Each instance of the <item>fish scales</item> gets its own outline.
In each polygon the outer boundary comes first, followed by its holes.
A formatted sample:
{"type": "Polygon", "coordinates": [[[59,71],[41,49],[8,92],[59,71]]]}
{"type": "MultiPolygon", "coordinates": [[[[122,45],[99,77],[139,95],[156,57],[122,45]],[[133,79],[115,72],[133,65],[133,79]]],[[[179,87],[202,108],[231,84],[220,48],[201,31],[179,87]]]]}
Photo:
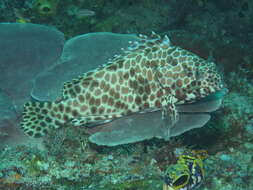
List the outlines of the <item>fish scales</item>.
{"type": "Polygon", "coordinates": [[[85,73],[77,78],[65,83],[63,89],[63,94],[61,100],[56,102],[29,102],[24,105],[23,119],[21,123],[21,127],[28,136],[40,137],[46,134],[49,130],[63,126],[67,124],[78,126],[102,123],[134,113],[142,113],[159,110],[170,106],[174,109],[174,105],[179,104],[192,103],[212,93],[222,89],[223,85],[221,75],[217,70],[215,64],[207,61],[192,53],[177,46],[173,46],[167,36],[161,37],[153,32],[149,37],[143,35],[139,35],[139,41],[134,42],[120,55],[116,55],[104,65],[92,71],[85,73]]]}

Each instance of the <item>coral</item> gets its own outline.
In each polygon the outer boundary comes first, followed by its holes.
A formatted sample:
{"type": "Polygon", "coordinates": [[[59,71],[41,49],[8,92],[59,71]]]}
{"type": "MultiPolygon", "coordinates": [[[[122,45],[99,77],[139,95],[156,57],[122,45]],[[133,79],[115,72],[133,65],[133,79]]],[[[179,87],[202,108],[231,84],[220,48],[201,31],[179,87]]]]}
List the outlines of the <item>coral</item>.
{"type": "Polygon", "coordinates": [[[45,162],[40,156],[36,155],[32,155],[32,157],[31,158],[24,161],[26,163],[24,163],[26,167],[28,174],[28,175],[33,176],[39,176],[44,170],[48,170],[49,166],[48,163],[45,162]]]}
{"type": "Polygon", "coordinates": [[[25,167],[20,159],[17,159],[17,157],[21,157],[23,156],[23,152],[19,150],[15,150],[15,151],[11,148],[9,147],[5,147],[7,148],[1,149],[0,154],[0,161],[1,159],[0,168],[0,189],[13,189],[17,188],[23,184],[23,175],[25,171],[25,167]]]}
{"type": "MultiPolygon", "coordinates": [[[[247,189],[252,189],[253,185],[251,180],[253,176],[252,162],[253,156],[252,158],[253,144],[251,143],[245,143],[236,149],[230,148],[230,150],[225,152],[221,152],[212,157],[208,158],[204,163],[206,167],[207,176],[211,175],[216,177],[212,179],[210,178],[206,178],[206,187],[212,187],[211,189],[215,190],[226,189],[238,189],[242,190],[247,189]],[[210,166],[213,165],[214,167],[210,166]]],[[[205,188],[203,189],[209,189],[205,188]]]]}
{"type": "Polygon", "coordinates": [[[150,179],[137,180],[133,182],[127,182],[114,185],[108,185],[103,189],[114,190],[125,190],[138,189],[138,190],[142,189],[149,190],[158,189],[162,189],[162,183],[160,179],[158,178],[159,179],[154,178],[150,178],[150,179]]]}

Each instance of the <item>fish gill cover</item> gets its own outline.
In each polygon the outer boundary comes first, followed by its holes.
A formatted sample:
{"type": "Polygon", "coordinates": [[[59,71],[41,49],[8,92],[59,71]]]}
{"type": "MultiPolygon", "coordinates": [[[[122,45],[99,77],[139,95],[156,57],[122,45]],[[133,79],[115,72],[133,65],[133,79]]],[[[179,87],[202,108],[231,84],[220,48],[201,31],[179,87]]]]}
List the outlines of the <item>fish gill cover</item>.
{"type": "MultiPolygon", "coordinates": [[[[21,104],[28,100],[30,96],[37,101],[26,104],[30,115],[25,114],[23,118],[23,128],[32,124],[35,118],[34,128],[42,130],[45,123],[40,127],[41,121],[35,116],[40,116],[41,120],[50,122],[52,118],[41,115],[46,112],[45,109],[37,109],[41,106],[45,106],[50,107],[51,104],[43,101],[54,101],[58,98],[58,102],[64,101],[64,94],[62,99],[60,94],[63,83],[70,80],[83,73],[96,68],[100,65],[107,63],[107,59],[121,52],[121,48],[127,48],[129,39],[130,41],[142,40],[133,35],[128,35],[108,33],[97,33],[81,35],[67,41],[63,47],[64,38],[62,33],[53,28],[32,24],[4,24],[1,25],[5,41],[1,44],[6,51],[8,46],[14,48],[7,52],[2,57],[1,65],[5,70],[7,74],[2,76],[2,81],[7,83],[1,84],[4,88],[3,90],[11,94],[16,105],[21,104]],[[21,49],[20,44],[24,44],[21,49]],[[23,93],[17,91],[21,89],[23,93]],[[6,75],[11,72],[12,75],[6,75]],[[8,35],[9,29],[10,38],[8,35]],[[18,42],[17,45],[12,45],[18,42]],[[36,48],[33,47],[36,43],[36,48]]],[[[210,119],[210,115],[203,112],[210,112],[215,110],[221,105],[221,99],[219,98],[213,101],[208,101],[207,103],[177,106],[179,113],[176,124],[171,127],[169,136],[166,136],[168,128],[164,126],[164,122],[162,119],[162,113],[158,107],[151,111],[137,110],[137,112],[148,112],[146,113],[137,113],[125,116],[100,126],[90,138],[91,141],[98,144],[111,146],[139,141],[156,137],[167,139],[171,136],[178,135],[193,128],[201,127],[210,119]]],[[[190,60],[195,59],[199,60],[198,65],[205,62],[193,54],[185,52],[189,54],[190,60]]],[[[156,40],[160,40],[159,36],[153,34],[151,45],[156,40]]],[[[166,36],[161,45],[171,45],[166,36]]],[[[203,97],[222,88],[207,91],[203,97]]],[[[32,135],[33,128],[27,128],[26,133],[32,135]]],[[[139,48],[147,43],[144,36],[144,42],[139,43],[139,48]]],[[[177,51],[186,51],[176,47],[170,46],[177,51]]],[[[188,103],[179,98],[179,102],[188,103]]],[[[106,69],[112,64],[107,64],[106,69]]],[[[50,127],[57,128],[57,125],[50,127]]],[[[220,82],[214,84],[220,85],[220,82]]],[[[198,94],[204,93],[199,91],[198,94]]],[[[20,114],[20,107],[18,111],[20,114]]]]}

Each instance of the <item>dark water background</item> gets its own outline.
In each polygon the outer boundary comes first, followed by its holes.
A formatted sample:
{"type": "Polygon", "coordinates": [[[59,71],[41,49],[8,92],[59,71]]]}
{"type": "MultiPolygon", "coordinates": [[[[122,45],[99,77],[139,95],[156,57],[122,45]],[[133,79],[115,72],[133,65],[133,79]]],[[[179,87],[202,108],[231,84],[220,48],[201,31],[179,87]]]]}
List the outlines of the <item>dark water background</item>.
{"type": "Polygon", "coordinates": [[[253,188],[253,68],[253,1],[246,0],[130,0],[15,0],[0,0],[0,22],[21,23],[35,23],[57,28],[61,32],[48,30],[48,35],[44,35],[44,29],[38,30],[37,37],[33,39],[28,35],[22,35],[13,29],[8,32],[1,25],[0,36],[0,47],[10,35],[14,36],[8,42],[8,47],[0,50],[0,142],[1,146],[0,159],[0,189],[71,189],[75,190],[84,189],[133,190],[138,189],[162,189],[162,178],[163,172],[168,165],[175,163],[177,153],[186,149],[206,149],[209,155],[204,162],[206,177],[200,189],[220,190],[225,189],[249,190],[253,188]],[[150,34],[152,30],[161,35],[168,34],[172,43],[195,53],[204,58],[214,60],[223,72],[229,93],[225,96],[223,106],[217,111],[213,113],[213,118],[205,127],[193,130],[172,139],[168,142],[156,139],[132,144],[113,147],[98,146],[87,141],[87,136],[83,135],[81,130],[61,129],[55,134],[51,134],[40,142],[29,142],[17,131],[19,127],[20,115],[24,99],[30,98],[26,91],[32,84],[28,82],[34,79],[34,74],[47,68],[56,60],[63,47],[64,39],[70,39],[78,35],[93,32],[109,32],[129,34],[150,34]],[[22,55],[28,54],[35,49],[41,54],[26,57],[24,62],[22,55]],[[15,50],[23,46],[24,52],[18,54],[15,50]],[[33,71],[29,74],[23,75],[27,67],[33,71]],[[25,64],[30,63],[36,59],[37,65],[25,64]]]}

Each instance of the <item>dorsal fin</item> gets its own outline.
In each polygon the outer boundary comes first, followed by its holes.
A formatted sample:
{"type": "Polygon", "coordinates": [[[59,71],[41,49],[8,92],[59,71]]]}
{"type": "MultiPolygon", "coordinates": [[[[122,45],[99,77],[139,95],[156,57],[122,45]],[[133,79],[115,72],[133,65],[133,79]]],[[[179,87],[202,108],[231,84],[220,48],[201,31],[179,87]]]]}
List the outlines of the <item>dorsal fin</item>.
{"type": "Polygon", "coordinates": [[[153,50],[160,47],[165,48],[167,48],[171,46],[172,46],[170,40],[166,34],[164,37],[162,37],[154,32],[152,32],[150,36],[148,36],[140,34],[136,37],[138,37],[138,40],[133,42],[132,41],[128,42],[130,43],[130,45],[125,51],[126,55],[128,53],[139,51],[141,50],[150,51],[155,51],[153,50]]]}

